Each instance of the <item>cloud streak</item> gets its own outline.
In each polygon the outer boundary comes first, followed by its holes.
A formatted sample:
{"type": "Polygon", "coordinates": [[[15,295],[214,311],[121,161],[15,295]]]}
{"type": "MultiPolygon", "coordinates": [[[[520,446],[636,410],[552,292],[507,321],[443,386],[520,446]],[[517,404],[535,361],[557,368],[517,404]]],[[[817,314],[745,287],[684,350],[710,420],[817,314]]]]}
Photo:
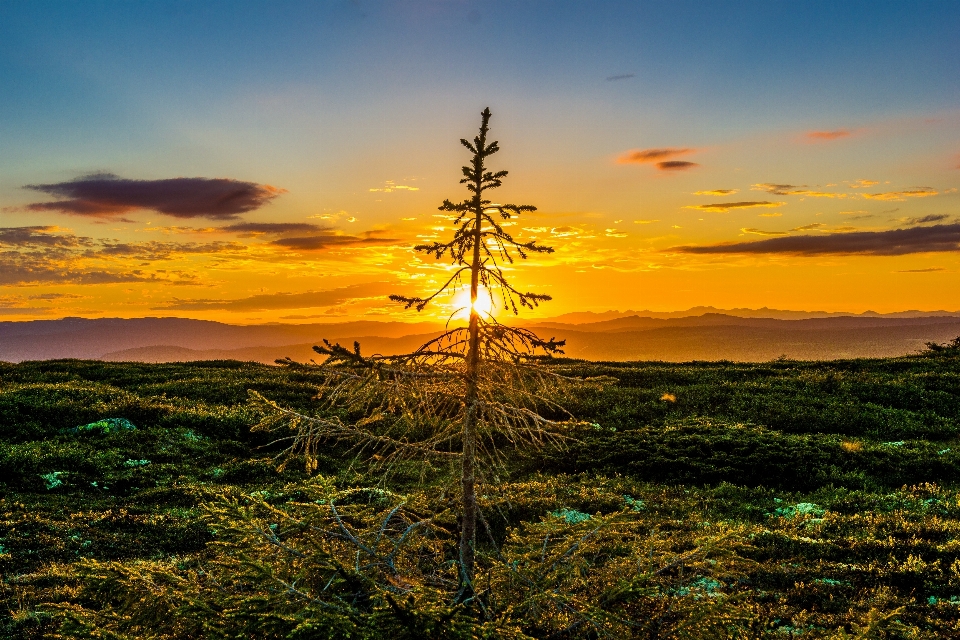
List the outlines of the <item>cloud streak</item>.
{"type": "Polygon", "coordinates": [[[656,163],[657,168],[662,171],[682,171],[694,168],[694,167],[701,166],[697,163],[686,161],[672,160],[674,161],[665,161],[656,163]]]}
{"type": "Polygon", "coordinates": [[[666,251],[692,254],[755,254],[803,256],[836,255],[860,255],[893,256],[922,253],[960,251],[960,224],[949,224],[871,232],[853,232],[825,235],[808,235],[772,238],[753,242],[727,243],[702,246],[677,246],[666,251]]]}
{"type": "Polygon", "coordinates": [[[25,206],[28,211],[55,211],[71,215],[118,220],[125,214],[139,210],[148,210],[182,219],[203,218],[218,220],[235,220],[241,214],[261,208],[286,190],[274,186],[223,178],[177,178],[154,180],[140,180],[124,179],[112,174],[105,173],[92,175],[61,183],[25,185],[24,188],[50,195],[61,199],[51,202],[38,202],[25,206]]]}
{"type": "Polygon", "coordinates": [[[378,237],[377,231],[363,233],[359,236],[347,235],[334,232],[305,236],[281,238],[270,242],[271,245],[299,251],[314,251],[340,247],[393,244],[400,241],[399,239],[378,237]]]}
{"type": "Polygon", "coordinates": [[[853,132],[848,129],[839,129],[835,130],[830,130],[810,131],[805,134],[806,138],[813,141],[829,141],[850,136],[853,132]]]}
{"type": "Polygon", "coordinates": [[[307,223],[277,223],[243,222],[216,228],[217,231],[241,234],[243,236],[274,235],[280,235],[290,233],[309,233],[330,231],[328,227],[307,223]]]}
{"type": "Polygon", "coordinates": [[[752,185],[751,190],[756,191],[762,191],[776,195],[799,195],[813,197],[846,198],[848,194],[829,192],[814,191],[806,188],[806,185],[799,186],[787,184],[760,183],[752,185]]]}
{"type": "Polygon", "coordinates": [[[739,202],[717,203],[698,205],[689,205],[683,208],[707,211],[719,211],[724,212],[731,209],[750,208],[761,207],[768,208],[778,207],[787,203],[783,202],[758,201],[741,201],[739,202]]]}
{"type": "Polygon", "coordinates": [[[385,297],[396,292],[397,284],[384,282],[360,284],[328,290],[299,293],[281,293],[257,295],[239,299],[227,300],[202,299],[196,300],[176,300],[162,307],[155,307],[154,310],[171,310],[194,311],[220,310],[241,312],[324,307],[339,305],[352,300],[375,297],[385,297]]]}
{"type": "Polygon", "coordinates": [[[886,201],[904,201],[908,198],[914,198],[929,197],[938,195],[938,191],[929,187],[916,187],[916,188],[899,191],[878,193],[873,194],[867,193],[861,193],[860,196],[867,199],[886,201]]]}
{"type": "Polygon", "coordinates": [[[689,148],[654,148],[642,150],[632,150],[625,153],[620,156],[617,161],[620,164],[630,164],[661,163],[677,156],[693,153],[697,149],[689,148]]]}

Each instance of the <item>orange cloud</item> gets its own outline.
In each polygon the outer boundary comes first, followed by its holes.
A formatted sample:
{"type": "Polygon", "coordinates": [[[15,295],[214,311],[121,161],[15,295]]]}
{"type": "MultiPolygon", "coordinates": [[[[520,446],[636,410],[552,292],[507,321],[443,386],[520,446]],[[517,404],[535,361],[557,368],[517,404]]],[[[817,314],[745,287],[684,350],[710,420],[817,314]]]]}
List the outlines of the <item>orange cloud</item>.
{"type": "Polygon", "coordinates": [[[756,201],[742,201],[740,202],[718,203],[699,205],[690,205],[683,208],[685,208],[708,211],[726,211],[730,209],[761,207],[778,207],[787,203],[783,202],[756,201]]]}
{"type": "Polygon", "coordinates": [[[752,185],[751,190],[758,191],[763,191],[777,195],[799,195],[811,197],[846,198],[848,194],[814,191],[804,188],[793,185],[784,184],[760,183],[752,185]]]}
{"type": "Polygon", "coordinates": [[[810,140],[817,141],[835,140],[836,139],[850,136],[853,133],[847,129],[836,129],[838,130],[826,131],[811,131],[806,133],[805,137],[810,140]]]}
{"type": "Polygon", "coordinates": [[[863,198],[876,200],[889,201],[903,201],[909,197],[928,197],[938,195],[938,191],[929,187],[915,187],[917,188],[900,191],[877,193],[876,194],[864,193],[860,194],[863,198]]]}
{"type": "Polygon", "coordinates": [[[745,233],[768,236],[780,236],[787,235],[787,232],[777,231],[767,231],[754,228],[741,228],[741,232],[745,233]]]}
{"type": "Polygon", "coordinates": [[[690,148],[652,148],[654,149],[636,150],[632,150],[625,153],[618,158],[617,163],[622,164],[661,163],[666,160],[678,156],[696,152],[696,149],[690,148]]]}
{"type": "Polygon", "coordinates": [[[703,190],[694,192],[693,196],[694,195],[722,196],[736,194],[739,190],[737,189],[717,189],[713,190],[703,190]]]}

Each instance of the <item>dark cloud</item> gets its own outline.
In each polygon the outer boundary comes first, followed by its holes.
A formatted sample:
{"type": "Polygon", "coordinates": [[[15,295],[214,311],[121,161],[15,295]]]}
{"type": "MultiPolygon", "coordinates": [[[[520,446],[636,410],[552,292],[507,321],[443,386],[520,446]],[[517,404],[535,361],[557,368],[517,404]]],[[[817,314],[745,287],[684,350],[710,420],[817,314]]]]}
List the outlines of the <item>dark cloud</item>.
{"type": "Polygon", "coordinates": [[[273,186],[222,178],[178,178],[155,180],[138,180],[124,179],[112,174],[97,174],[62,183],[26,185],[24,188],[48,194],[62,199],[57,201],[28,204],[25,209],[33,211],[55,211],[75,215],[113,219],[135,210],[149,210],[179,218],[205,218],[219,220],[236,220],[239,214],[258,209],[285,191],[273,186]]]}
{"type": "Polygon", "coordinates": [[[738,202],[717,203],[698,205],[691,205],[684,208],[688,208],[709,211],[726,211],[730,209],[762,207],[777,207],[782,206],[785,202],[757,201],[742,201],[738,202]]]}
{"type": "Polygon", "coordinates": [[[55,226],[28,226],[26,227],[12,227],[0,228],[0,245],[23,247],[71,248],[81,246],[92,246],[93,242],[90,238],[80,237],[70,234],[58,234],[59,228],[55,226]]]}
{"type": "Polygon", "coordinates": [[[209,299],[193,300],[177,300],[163,307],[154,308],[154,310],[222,310],[239,312],[324,307],[338,305],[355,299],[375,297],[383,297],[396,292],[397,284],[383,282],[360,284],[323,291],[300,293],[283,293],[256,295],[245,298],[230,300],[213,300],[209,299]]]}
{"type": "Polygon", "coordinates": [[[631,73],[621,74],[609,76],[606,79],[606,81],[619,81],[624,80],[635,77],[635,74],[631,73]]]}
{"type": "Polygon", "coordinates": [[[63,262],[42,254],[14,252],[6,252],[0,255],[0,285],[12,286],[19,285],[52,284],[99,284],[155,281],[157,278],[139,270],[134,270],[127,272],[113,272],[97,269],[84,269],[69,261],[63,262]]]}
{"type": "Polygon", "coordinates": [[[677,171],[690,169],[700,165],[697,163],[686,161],[663,161],[656,164],[657,168],[662,171],[677,171]]]}
{"type": "Polygon", "coordinates": [[[955,252],[960,250],[960,224],[950,224],[872,232],[853,232],[838,234],[780,237],[752,242],[730,243],[702,246],[685,246],[673,247],[667,251],[695,254],[777,254],[801,256],[832,255],[866,255],[889,256],[934,252],[955,252]]]}
{"type": "Polygon", "coordinates": [[[40,294],[28,296],[28,300],[39,300],[50,301],[55,300],[78,299],[84,298],[84,296],[66,293],[43,293],[45,294],[40,294]]]}
{"type": "Polygon", "coordinates": [[[946,271],[946,269],[942,267],[929,267],[931,268],[911,269],[896,271],[896,273],[924,273],[935,272],[946,271]]]}
{"type": "Polygon", "coordinates": [[[898,221],[905,225],[913,226],[948,220],[951,216],[944,214],[932,214],[916,218],[904,218],[898,221]]]}
{"type": "Polygon", "coordinates": [[[244,222],[216,228],[220,231],[238,233],[248,235],[279,235],[289,233],[311,233],[329,231],[329,228],[318,225],[307,223],[270,223],[244,222]]]}
{"type": "Polygon", "coordinates": [[[177,255],[192,254],[209,254],[240,253],[248,251],[248,247],[240,242],[184,243],[151,241],[145,242],[116,243],[104,242],[95,249],[91,249],[81,254],[87,258],[121,257],[152,261],[168,259],[177,255]]]}
{"type": "Polygon", "coordinates": [[[284,238],[273,241],[269,244],[296,250],[307,251],[320,250],[338,247],[383,244],[391,244],[399,241],[398,239],[377,237],[371,233],[358,236],[343,235],[331,233],[307,236],[284,238]]]}
{"type": "MultiPolygon", "coordinates": [[[[776,184],[774,183],[761,183],[752,185],[751,190],[758,191],[765,191],[772,194],[779,195],[789,195],[798,193],[797,190],[806,187],[806,185],[776,184]]],[[[803,194],[803,191],[798,192],[803,194]]]]}
{"type": "Polygon", "coordinates": [[[650,163],[659,162],[675,156],[696,152],[694,148],[655,148],[657,149],[633,150],[629,151],[622,155],[618,159],[618,163],[624,164],[639,163],[650,163]]]}

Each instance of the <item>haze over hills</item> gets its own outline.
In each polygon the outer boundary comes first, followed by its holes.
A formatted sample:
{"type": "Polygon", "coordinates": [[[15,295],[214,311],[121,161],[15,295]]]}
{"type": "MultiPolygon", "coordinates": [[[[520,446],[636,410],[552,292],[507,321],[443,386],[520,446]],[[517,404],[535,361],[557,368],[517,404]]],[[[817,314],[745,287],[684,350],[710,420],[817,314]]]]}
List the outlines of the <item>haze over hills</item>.
{"type": "MultiPolygon", "coordinates": [[[[960,335],[960,313],[947,311],[851,314],[742,309],[718,310],[701,306],[684,312],[581,312],[540,320],[516,321],[544,336],[567,339],[566,356],[595,360],[657,360],[674,361],[707,360],[763,361],[783,356],[793,359],[827,359],[907,355],[921,350],[927,342],[946,342],[960,335]]],[[[289,357],[302,362],[317,357],[312,347],[324,338],[346,344],[360,340],[364,353],[392,354],[411,351],[443,330],[441,324],[363,321],[336,323],[247,325],[243,326],[180,318],[94,319],[66,318],[31,322],[0,322],[0,360],[12,362],[67,358],[154,362],[232,359],[272,363],[278,358],[289,357]]]]}

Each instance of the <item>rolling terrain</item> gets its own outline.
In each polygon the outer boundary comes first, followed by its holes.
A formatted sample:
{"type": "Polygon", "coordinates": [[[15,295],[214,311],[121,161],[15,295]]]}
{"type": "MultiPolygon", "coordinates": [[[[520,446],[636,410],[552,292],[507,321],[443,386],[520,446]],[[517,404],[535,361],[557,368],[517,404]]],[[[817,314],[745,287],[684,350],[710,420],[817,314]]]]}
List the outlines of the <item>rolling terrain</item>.
{"type": "MultiPolygon", "coordinates": [[[[517,321],[543,336],[567,340],[565,352],[568,357],[612,361],[658,360],[677,363],[694,360],[760,362],[782,357],[799,360],[892,357],[918,353],[927,342],[944,343],[960,335],[960,314],[944,312],[934,315],[912,312],[897,314],[830,315],[813,313],[799,319],[794,312],[736,310],[724,313],[700,308],[688,315],[668,314],[641,315],[577,313],[546,320],[517,321]]],[[[93,319],[68,318],[63,320],[0,323],[0,361],[14,362],[70,358],[161,363],[229,359],[270,364],[281,357],[306,362],[317,356],[311,348],[323,339],[349,344],[359,340],[365,353],[395,354],[412,351],[442,330],[439,324],[365,321],[325,324],[237,326],[214,322],[175,318],[93,319]]]]}

